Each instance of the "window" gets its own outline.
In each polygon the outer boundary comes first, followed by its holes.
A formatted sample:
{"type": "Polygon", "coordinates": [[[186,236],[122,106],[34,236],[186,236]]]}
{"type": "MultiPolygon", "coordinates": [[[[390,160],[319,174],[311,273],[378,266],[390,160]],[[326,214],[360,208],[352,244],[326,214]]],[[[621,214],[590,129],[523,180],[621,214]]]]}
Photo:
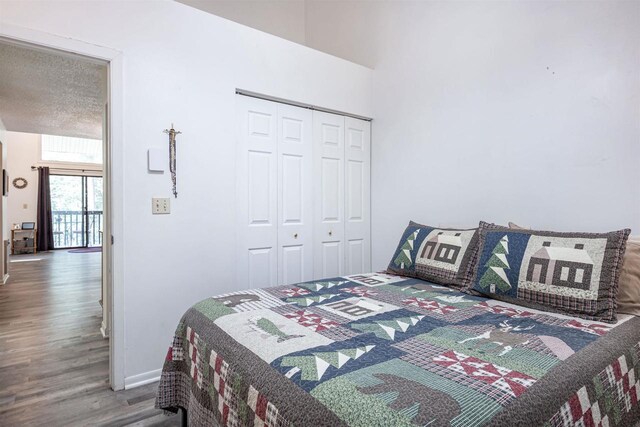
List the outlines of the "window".
{"type": "Polygon", "coordinates": [[[103,160],[102,151],[102,140],[58,136],[50,135],[42,135],[41,142],[41,161],[49,161],[75,163],[81,163],[102,164],[103,160]]]}
{"type": "Polygon", "coordinates": [[[103,214],[103,179],[99,177],[68,175],[52,175],[50,177],[50,187],[54,244],[55,248],[100,246],[103,214]]]}

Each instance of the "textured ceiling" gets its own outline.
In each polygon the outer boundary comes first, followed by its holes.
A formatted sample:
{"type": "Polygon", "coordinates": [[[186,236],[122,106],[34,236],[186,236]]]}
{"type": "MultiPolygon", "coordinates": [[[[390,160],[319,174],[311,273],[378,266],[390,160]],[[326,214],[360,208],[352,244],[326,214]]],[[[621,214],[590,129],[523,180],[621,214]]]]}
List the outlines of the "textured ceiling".
{"type": "Polygon", "coordinates": [[[102,139],[102,118],[106,97],[107,66],[81,57],[55,53],[0,42],[0,116],[7,130],[21,132],[102,139]]]}

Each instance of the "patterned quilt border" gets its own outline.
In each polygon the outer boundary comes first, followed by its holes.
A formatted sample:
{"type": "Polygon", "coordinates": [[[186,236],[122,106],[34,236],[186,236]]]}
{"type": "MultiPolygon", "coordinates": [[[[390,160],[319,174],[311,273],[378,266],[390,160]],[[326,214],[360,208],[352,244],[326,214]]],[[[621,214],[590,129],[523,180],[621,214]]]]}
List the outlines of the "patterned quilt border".
{"type": "Polygon", "coordinates": [[[492,419],[490,426],[536,425],[548,427],[573,426],[631,426],[640,419],[640,405],[638,400],[640,396],[640,342],[638,342],[638,330],[640,330],[640,318],[634,317],[610,331],[606,336],[594,342],[556,367],[534,385],[524,394],[492,419]]]}

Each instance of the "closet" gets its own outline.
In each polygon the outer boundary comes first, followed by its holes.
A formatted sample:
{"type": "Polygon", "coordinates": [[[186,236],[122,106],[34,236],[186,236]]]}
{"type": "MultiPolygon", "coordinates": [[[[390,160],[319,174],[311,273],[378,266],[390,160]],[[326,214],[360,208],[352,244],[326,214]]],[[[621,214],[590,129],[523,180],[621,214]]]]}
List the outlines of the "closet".
{"type": "Polygon", "coordinates": [[[370,268],[370,122],[354,118],[237,94],[236,99],[238,127],[237,150],[237,198],[238,202],[237,247],[237,276],[240,289],[283,285],[327,277],[368,272],[370,268]]]}

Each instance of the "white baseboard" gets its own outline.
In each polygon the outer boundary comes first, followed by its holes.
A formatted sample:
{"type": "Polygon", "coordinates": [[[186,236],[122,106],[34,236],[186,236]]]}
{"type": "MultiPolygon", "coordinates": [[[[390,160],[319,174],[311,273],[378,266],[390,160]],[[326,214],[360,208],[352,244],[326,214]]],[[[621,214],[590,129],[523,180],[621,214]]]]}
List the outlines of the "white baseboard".
{"type": "Polygon", "coordinates": [[[162,369],[155,370],[136,375],[131,376],[125,378],[125,389],[130,389],[148,384],[159,380],[161,375],[162,369]]]}

